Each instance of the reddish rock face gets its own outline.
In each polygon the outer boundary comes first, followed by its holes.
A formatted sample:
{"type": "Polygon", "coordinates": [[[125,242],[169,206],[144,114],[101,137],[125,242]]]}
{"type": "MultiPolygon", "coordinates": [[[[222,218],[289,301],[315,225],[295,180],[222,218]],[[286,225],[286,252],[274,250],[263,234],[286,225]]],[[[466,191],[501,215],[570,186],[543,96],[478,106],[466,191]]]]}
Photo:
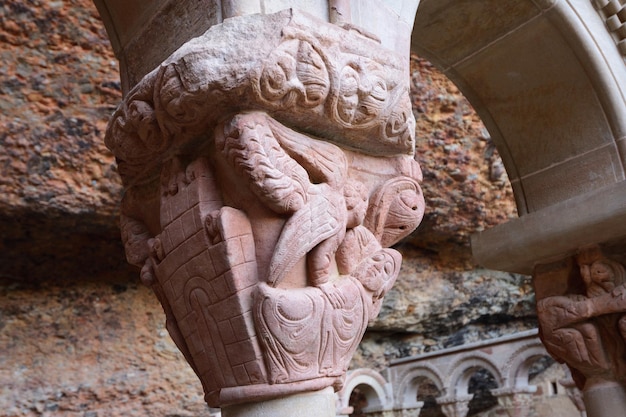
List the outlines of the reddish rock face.
{"type": "Polygon", "coordinates": [[[512,191],[503,165],[489,134],[469,103],[452,83],[427,61],[414,56],[412,60],[412,100],[416,121],[416,158],[420,164],[425,178],[423,185],[427,210],[423,221],[418,230],[407,241],[420,248],[437,252],[449,253],[445,261],[448,265],[455,264],[471,267],[471,254],[469,248],[469,236],[473,233],[491,227],[517,215],[512,191]]]}
{"type": "Polygon", "coordinates": [[[208,412],[195,376],[171,340],[164,327],[162,310],[149,289],[141,284],[113,274],[102,274],[94,277],[97,281],[76,283],[62,279],[57,275],[35,287],[14,282],[1,284],[0,348],[2,352],[0,380],[3,387],[0,400],[4,416],[117,416],[184,415],[207,416],[208,412]]]}
{"type": "Polygon", "coordinates": [[[103,144],[102,137],[110,114],[121,98],[117,65],[98,15],[90,0],[68,2],[4,2],[0,8],[0,37],[3,65],[0,74],[0,225],[3,239],[0,243],[0,274],[23,280],[46,279],[50,271],[49,261],[59,270],[66,268],[72,274],[102,269],[120,268],[122,263],[115,259],[120,254],[112,239],[115,235],[116,213],[121,187],[112,156],[103,144]],[[98,266],[90,260],[97,256],[104,262],[98,266]]]}

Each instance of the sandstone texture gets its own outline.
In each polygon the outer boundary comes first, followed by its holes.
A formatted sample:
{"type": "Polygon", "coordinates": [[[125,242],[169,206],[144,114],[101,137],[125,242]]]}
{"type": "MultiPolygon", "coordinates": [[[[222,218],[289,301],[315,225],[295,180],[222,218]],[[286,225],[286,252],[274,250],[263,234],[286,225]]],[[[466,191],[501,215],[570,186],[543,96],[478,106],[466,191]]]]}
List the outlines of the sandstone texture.
{"type": "Polygon", "coordinates": [[[0,288],[1,309],[0,322],[0,348],[3,353],[0,357],[0,416],[82,416],[86,417],[113,416],[209,416],[209,411],[203,400],[202,391],[195,376],[170,338],[164,326],[163,313],[150,290],[127,277],[98,276],[98,282],[61,283],[58,275],[36,287],[15,282],[5,282],[0,288]]]}
{"type": "MultiPolygon", "coordinates": [[[[0,109],[0,407],[2,416],[209,416],[211,412],[202,400],[200,384],[166,333],[163,312],[153,294],[139,283],[138,272],[126,264],[119,236],[118,208],[122,191],[114,160],[102,141],[107,120],[121,99],[117,64],[94,6],[89,0],[35,1],[8,0],[0,2],[0,109]]],[[[534,300],[528,277],[479,269],[471,259],[468,236],[516,215],[512,194],[502,164],[486,131],[466,100],[449,81],[425,61],[415,58],[412,63],[412,100],[417,121],[418,159],[424,172],[423,185],[427,208],[422,226],[398,247],[405,259],[398,282],[387,297],[379,318],[372,324],[351,366],[382,368],[392,359],[535,327],[534,300]]]]}
{"type": "Polygon", "coordinates": [[[122,267],[115,250],[117,210],[121,189],[113,158],[104,145],[102,139],[109,116],[121,98],[117,65],[98,14],[91,2],[84,0],[68,1],[3,1],[0,5],[0,52],[3,64],[0,69],[0,226],[3,235],[0,245],[0,275],[21,280],[47,279],[52,269],[75,275],[122,267]]]}

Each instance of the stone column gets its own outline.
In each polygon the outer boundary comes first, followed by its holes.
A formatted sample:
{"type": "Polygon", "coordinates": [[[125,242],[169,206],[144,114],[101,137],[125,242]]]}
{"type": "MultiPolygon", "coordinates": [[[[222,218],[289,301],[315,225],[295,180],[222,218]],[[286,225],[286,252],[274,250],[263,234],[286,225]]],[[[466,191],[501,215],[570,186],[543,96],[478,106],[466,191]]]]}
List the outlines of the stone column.
{"type": "Polygon", "coordinates": [[[436,399],[437,404],[441,405],[443,413],[448,417],[466,417],[468,413],[469,409],[469,404],[473,397],[473,393],[469,395],[465,395],[452,397],[452,396],[441,397],[436,399]]]}
{"type": "Polygon", "coordinates": [[[533,401],[533,397],[537,389],[531,389],[531,387],[526,387],[524,388],[508,388],[492,390],[492,392],[497,399],[499,405],[506,413],[510,417],[529,417],[531,412],[533,401]]]}
{"type": "MultiPolygon", "coordinates": [[[[398,275],[402,257],[390,247],[417,227],[424,212],[420,169],[414,158],[414,123],[408,91],[408,55],[388,48],[374,35],[336,14],[348,13],[347,2],[334,1],[336,25],[294,9],[268,14],[239,15],[226,20],[186,43],[130,90],[114,115],[107,130],[106,143],[116,156],[125,188],[120,220],[128,262],[141,267],[141,280],[153,289],[165,311],[168,331],[200,379],[208,405],[222,408],[224,417],[291,416],[334,416],[334,391],[341,388],[349,362],[368,324],[380,311],[382,299],[398,275]]],[[[247,6],[253,2],[228,1],[229,6],[247,6]]]]}
{"type": "Polygon", "coordinates": [[[573,403],[580,412],[581,417],[587,417],[584,401],[583,397],[581,392],[576,385],[575,381],[572,379],[569,368],[565,364],[564,366],[566,373],[566,377],[560,380],[559,379],[559,384],[563,386],[566,390],[568,396],[573,403]]]}
{"type": "Polygon", "coordinates": [[[274,399],[262,401],[246,403],[241,403],[222,407],[221,413],[222,417],[288,417],[299,416],[306,417],[329,416],[335,416],[334,390],[330,387],[322,390],[296,394],[274,399]]]}
{"type": "Polygon", "coordinates": [[[582,391],[588,417],[622,417],[626,411],[626,271],[622,263],[623,254],[598,247],[590,247],[580,250],[578,254],[562,261],[537,266],[533,275],[537,298],[537,305],[540,328],[540,336],[550,354],[569,366],[574,382],[582,391]]]}

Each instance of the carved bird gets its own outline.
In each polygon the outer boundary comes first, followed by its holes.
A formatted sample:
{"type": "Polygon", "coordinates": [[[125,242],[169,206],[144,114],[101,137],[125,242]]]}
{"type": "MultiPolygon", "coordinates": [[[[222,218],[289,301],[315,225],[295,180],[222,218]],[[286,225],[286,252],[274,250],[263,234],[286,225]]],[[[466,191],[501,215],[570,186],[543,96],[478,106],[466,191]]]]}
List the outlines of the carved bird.
{"type": "Polygon", "coordinates": [[[347,178],[347,163],[344,153],[335,145],[314,139],[289,129],[263,113],[254,112],[236,115],[225,130],[225,136],[216,138],[217,145],[231,165],[247,182],[252,190],[266,206],[277,213],[290,215],[283,227],[270,262],[267,281],[272,286],[278,286],[300,259],[308,254],[309,279],[315,286],[326,281],[336,251],[345,233],[348,215],[342,190],[347,178]]]}

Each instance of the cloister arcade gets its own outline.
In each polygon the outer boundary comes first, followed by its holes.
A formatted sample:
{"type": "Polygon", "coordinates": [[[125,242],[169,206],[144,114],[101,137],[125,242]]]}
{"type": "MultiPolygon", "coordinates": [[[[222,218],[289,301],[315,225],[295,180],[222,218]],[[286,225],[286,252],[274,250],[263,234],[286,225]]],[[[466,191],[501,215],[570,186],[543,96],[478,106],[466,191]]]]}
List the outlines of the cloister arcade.
{"type": "MultiPolygon", "coordinates": [[[[368,404],[362,409],[363,414],[375,416],[419,416],[425,401],[419,401],[419,388],[425,384],[430,384],[439,395],[435,399],[442,412],[449,417],[465,417],[470,409],[470,404],[474,396],[470,391],[470,379],[480,371],[488,374],[493,380],[492,396],[496,398],[500,408],[513,417],[529,416],[537,387],[529,384],[531,369],[541,358],[547,358],[548,354],[538,338],[537,329],[491,340],[392,361],[389,367],[380,373],[370,369],[358,369],[348,373],[345,387],[338,394],[338,415],[348,415],[354,411],[350,404],[350,394],[357,388],[368,404]]],[[[571,395],[577,394],[572,390],[571,395]]]]}

